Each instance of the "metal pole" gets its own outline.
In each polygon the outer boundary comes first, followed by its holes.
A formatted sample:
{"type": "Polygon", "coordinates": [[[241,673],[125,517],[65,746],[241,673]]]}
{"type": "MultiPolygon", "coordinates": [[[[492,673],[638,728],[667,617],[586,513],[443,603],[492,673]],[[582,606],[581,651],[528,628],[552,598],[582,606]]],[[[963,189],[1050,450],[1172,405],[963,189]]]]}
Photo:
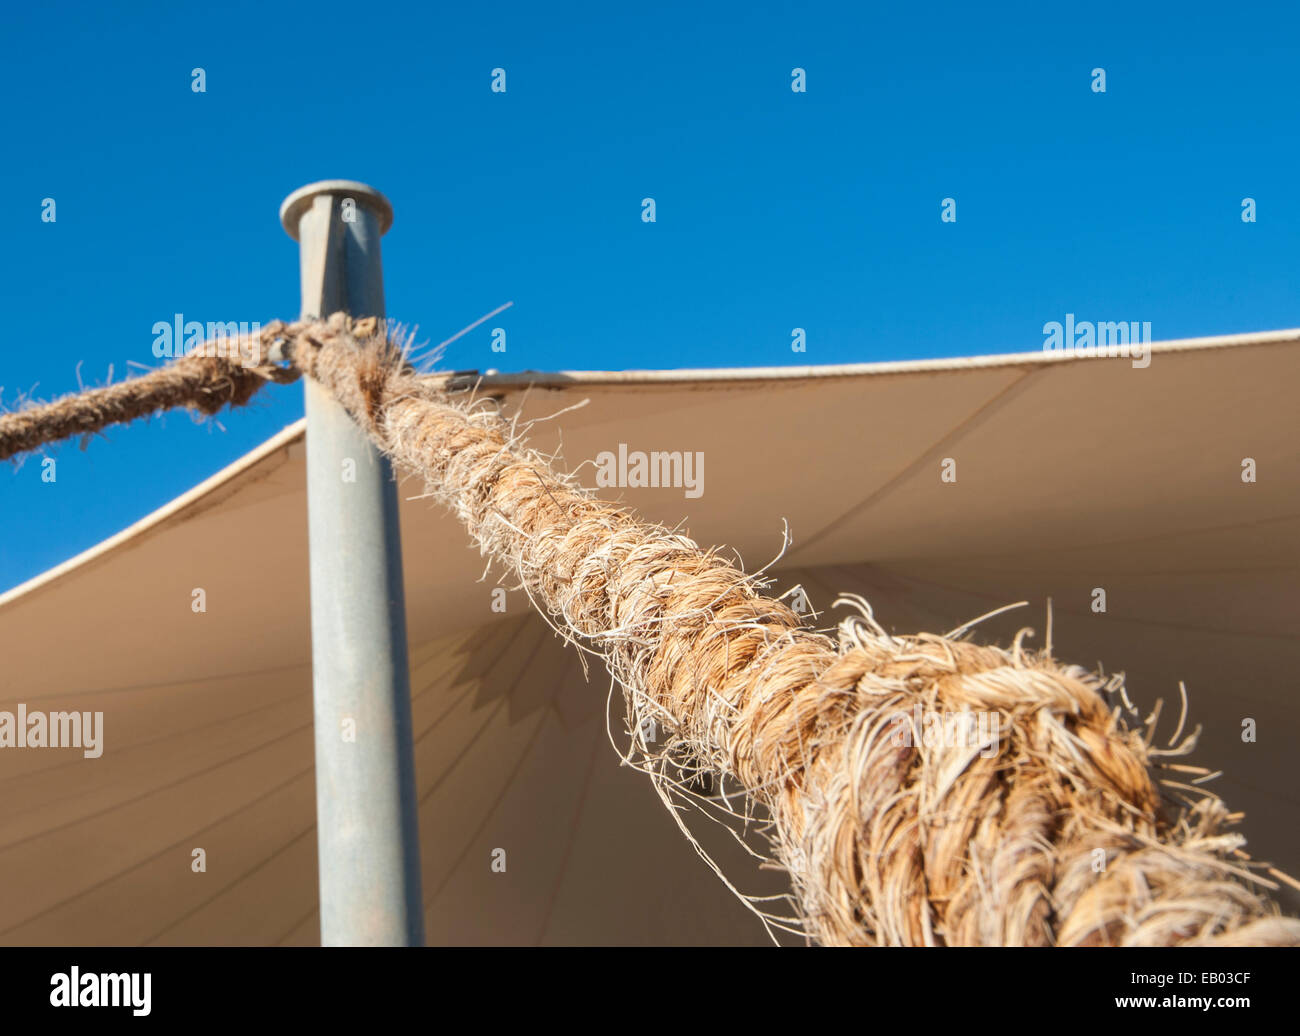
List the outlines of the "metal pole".
{"type": "MultiPolygon", "coordinates": [[[[320,916],[322,945],[423,945],[423,923],[404,600],[396,487],[389,464],[336,401],[309,378],[305,385],[320,916]]],[[[284,200],[279,215],[288,234],[300,242],[302,316],[318,317],[342,310],[356,317],[385,315],[380,239],[392,224],[392,207],[380,192],[360,183],[334,180],[305,185],[284,200]]]]}

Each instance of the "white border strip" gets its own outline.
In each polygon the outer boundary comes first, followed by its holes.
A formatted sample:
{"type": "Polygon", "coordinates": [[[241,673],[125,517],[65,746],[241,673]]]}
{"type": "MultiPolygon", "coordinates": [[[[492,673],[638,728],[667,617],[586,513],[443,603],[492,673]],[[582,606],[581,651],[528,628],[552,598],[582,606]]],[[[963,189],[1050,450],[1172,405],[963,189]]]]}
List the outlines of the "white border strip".
{"type": "MultiPolygon", "coordinates": [[[[558,389],[580,386],[671,385],[698,383],[770,381],[856,377],[1078,362],[1093,362],[1126,357],[1086,356],[1056,350],[907,361],[890,361],[836,365],[656,370],[525,372],[497,374],[460,373],[446,376],[467,388],[477,384],[483,389],[517,389],[531,386],[558,389]]],[[[1300,328],[1253,333],[1193,338],[1150,343],[1152,355],[1198,350],[1300,344],[1300,328]]]]}

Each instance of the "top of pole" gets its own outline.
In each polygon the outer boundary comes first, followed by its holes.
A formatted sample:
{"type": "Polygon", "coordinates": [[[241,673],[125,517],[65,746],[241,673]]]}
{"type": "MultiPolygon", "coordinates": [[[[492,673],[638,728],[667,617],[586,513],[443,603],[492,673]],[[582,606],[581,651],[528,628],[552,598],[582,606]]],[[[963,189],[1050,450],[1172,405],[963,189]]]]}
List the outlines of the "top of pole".
{"type": "Polygon", "coordinates": [[[315,197],[322,194],[343,195],[353,198],[376,215],[380,235],[387,232],[393,221],[393,209],[387,198],[381,192],[370,186],[353,180],[321,180],[305,185],[292,192],[281,204],[280,217],[283,227],[292,239],[298,240],[300,219],[309,210],[315,197]]]}

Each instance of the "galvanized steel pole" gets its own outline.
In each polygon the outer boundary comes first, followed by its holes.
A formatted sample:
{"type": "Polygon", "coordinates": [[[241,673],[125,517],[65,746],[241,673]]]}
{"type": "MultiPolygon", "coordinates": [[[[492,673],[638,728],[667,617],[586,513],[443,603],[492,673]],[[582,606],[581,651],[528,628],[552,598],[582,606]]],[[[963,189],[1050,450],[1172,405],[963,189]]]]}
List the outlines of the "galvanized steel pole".
{"type": "MultiPolygon", "coordinates": [[[[337,402],[319,385],[306,379],[307,466],[321,939],[323,945],[423,945],[423,926],[404,599],[396,489],[389,464],[337,402]]],[[[392,207],[376,189],[350,181],[325,181],[301,187],[282,202],[280,215],[287,233],[300,242],[302,316],[315,317],[342,310],[356,317],[385,315],[380,239],[392,223],[392,207]]]]}

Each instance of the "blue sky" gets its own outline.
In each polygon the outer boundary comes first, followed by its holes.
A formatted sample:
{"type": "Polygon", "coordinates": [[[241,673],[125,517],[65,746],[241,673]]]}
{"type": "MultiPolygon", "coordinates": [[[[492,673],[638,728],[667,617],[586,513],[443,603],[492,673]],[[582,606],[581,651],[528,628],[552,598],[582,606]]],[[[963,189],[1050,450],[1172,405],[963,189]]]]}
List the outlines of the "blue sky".
{"type": "MultiPolygon", "coordinates": [[[[393,200],[397,221],[384,242],[388,310],[436,343],[507,300],[515,306],[450,347],[445,365],[458,369],[611,369],[853,362],[1039,349],[1047,320],[1150,320],[1155,339],[1299,325],[1300,66],[1294,58],[1299,16],[1281,5],[1027,5],[702,4],[624,5],[261,4],[8,5],[3,16],[6,161],[0,165],[6,247],[0,254],[8,326],[0,372],[5,406],[23,392],[47,398],[127,372],[129,362],[152,364],[153,323],[172,319],[265,321],[298,313],[297,250],[276,219],[280,199],[306,182],[337,176],[371,182],[393,200]],[[490,352],[491,327],[506,328],[507,353],[490,352]],[[807,329],[807,354],[790,352],[792,328],[807,329]],[[1242,198],[1256,198],[1258,222],[1241,222],[1242,198]],[[807,93],[790,91],[792,68],[806,69],[807,93]],[[957,222],[940,222],[942,198],[956,199],[957,222]],[[656,199],[656,223],[641,222],[641,198],[656,199]],[[506,69],[506,93],[490,91],[492,68],[506,69]],[[206,93],[191,91],[192,68],[205,69],[206,93]],[[45,197],[56,199],[56,223],[40,221],[45,197]],[[1106,93],[1091,90],[1093,68],[1106,69],[1106,93]]],[[[201,425],[182,412],[57,449],[57,483],[42,483],[38,461],[0,469],[0,588],[12,586],[110,535],[215,472],[302,414],[301,387],[270,389],[250,408],[201,425]]]]}

